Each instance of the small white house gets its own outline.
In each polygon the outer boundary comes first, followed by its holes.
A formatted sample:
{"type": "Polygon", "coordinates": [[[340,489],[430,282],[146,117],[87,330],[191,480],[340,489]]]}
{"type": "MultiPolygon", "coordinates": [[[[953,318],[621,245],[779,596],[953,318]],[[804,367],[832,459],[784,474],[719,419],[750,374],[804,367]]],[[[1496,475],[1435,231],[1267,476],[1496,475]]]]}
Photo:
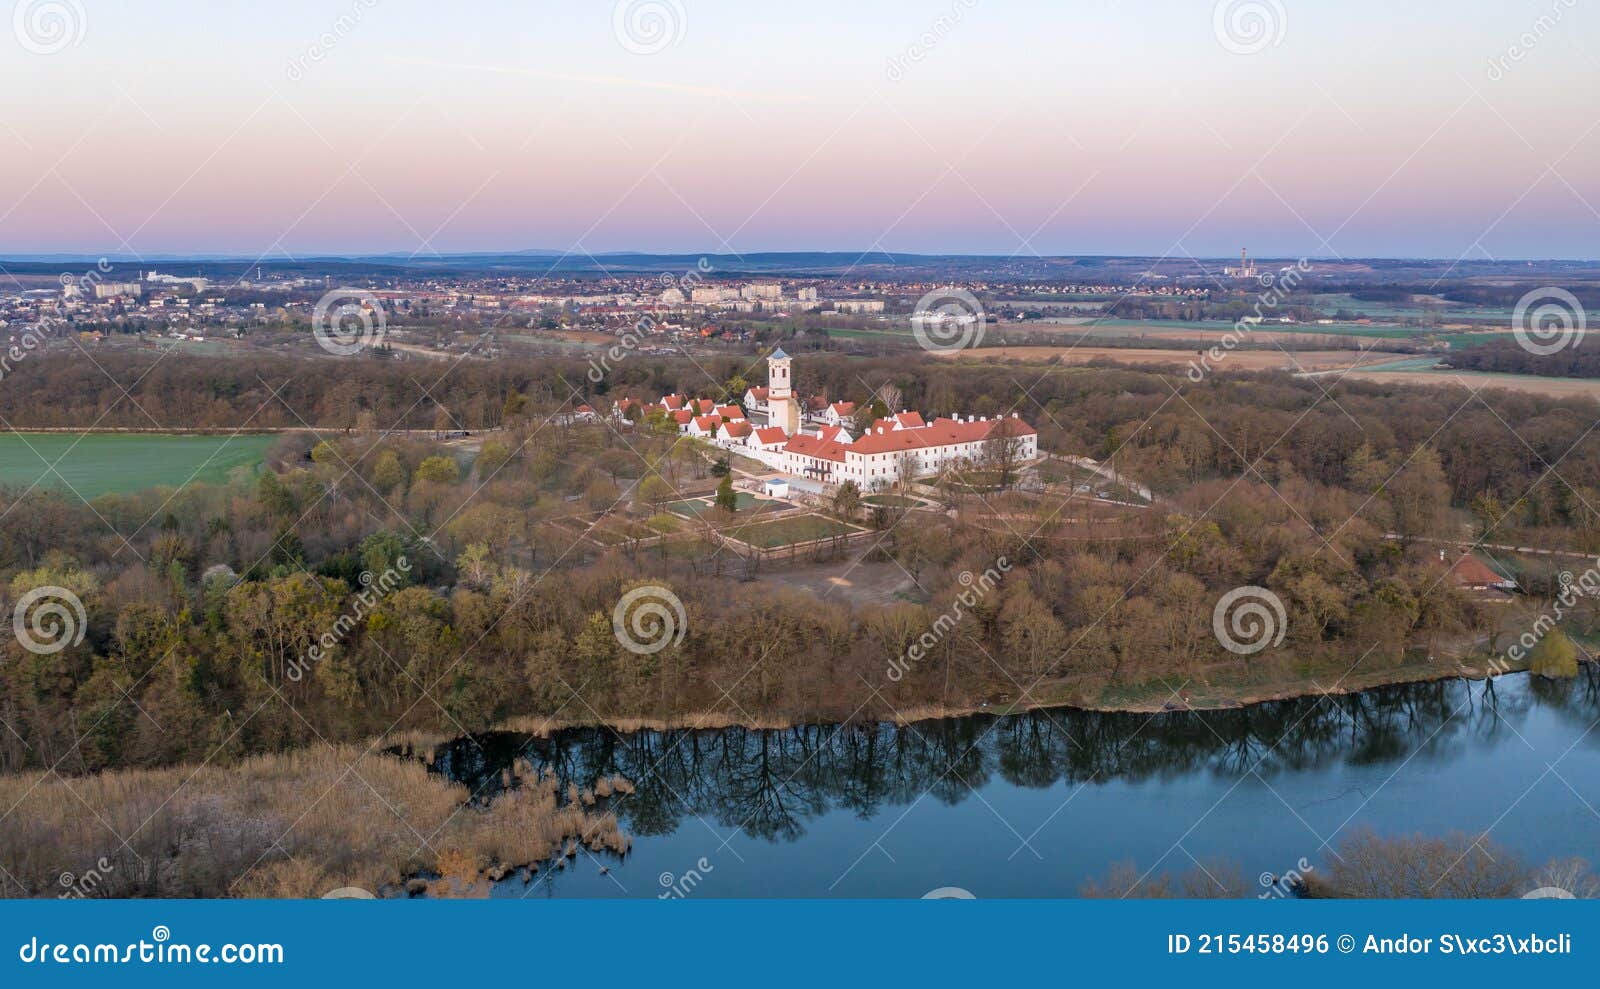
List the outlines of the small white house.
{"type": "Polygon", "coordinates": [[[789,481],[779,478],[765,480],[763,487],[764,493],[769,497],[781,499],[787,499],[789,495],[789,481]]]}

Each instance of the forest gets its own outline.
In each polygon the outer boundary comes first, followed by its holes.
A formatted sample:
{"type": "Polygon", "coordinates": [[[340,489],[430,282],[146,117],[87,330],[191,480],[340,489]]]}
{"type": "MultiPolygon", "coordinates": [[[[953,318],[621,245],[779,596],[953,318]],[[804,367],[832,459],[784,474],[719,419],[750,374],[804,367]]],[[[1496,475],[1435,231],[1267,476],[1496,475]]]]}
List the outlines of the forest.
{"type": "MultiPolygon", "coordinates": [[[[216,761],[409,731],[458,734],[528,718],[557,723],[679,722],[704,712],[734,723],[883,718],[906,712],[966,709],[986,700],[1114,706],[1129,699],[1180,695],[1182,683],[1256,689],[1358,673],[1403,679],[1418,655],[1485,655],[1503,633],[1526,630],[1570,561],[1531,564],[1517,575],[1526,593],[1512,604],[1483,604],[1447,580],[1434,541],[1467,539],[1600,553],[1600,444],[1590,403],[1361,383],[1321,384],[1274,374],[1219,374],[1195,386],[1176,374],[1111,368],[1016,367],[1003,373],[946,363],[816,357],[797,363],[798,391],[859,400],[888,393],[927,413],[1020,414],[1039,425],[1042,450],[1098,458],[1155,489],[1155,506],[1085,523],[1076,504],[1023,491],[945,492],[945,511],[876,511],[862,521],[877,530],[862,559],[908,574],[916,588],[888,602],[824,596],[790,585],[780,566],[751,567],[706,532],[644,546],[583,539],[584,527],[608,512],[652,520],[666,497],[714,488],[716,459],[696,443],[649,429],[575,424],[550,415],[577,402],[667,393],[738,394],[756,370],[730,357],[707,363],[631,357],[590,393],[578,363],[463,364],[451,374],[376,361],[235,362],[173,356],[153,367],[136,357],[100,369],[45,356],[0,389],[0,410],[14,426],[81,422],[91,407],[122,423],[316,425],[337,433],[286,433],[255,478],[81,500],[45,487],[0,492],[0,582],[7,610],[36,587],[68,587],[85,607],[84,637],[55,653],[33,653],[8,636],[0,662],[0,770],[54,765],[63,773],[216,761]],[[1271,588],[1287,605],[1286,640],[1256,656],[1227,653],[1210,632],[1218,595],[1245,584],[1271,588]],[[668,649],[643,657],[621,648],[610,617],[620,595],[644,582],[668,587],[686,606],[686,635],[668,649]],[[987,572],[1006,559],[1004,578],[898,681],[884,674],[966,591],[959,574],[987,572]],[[480,432],[471,446],[431,435],[456,426],[480,432]]],[[[1578,638],[1596,621],[1586,600],[1568,618],[1578,638]]],[[[845,573],[849,559],[797,561],[845,573]]]]}

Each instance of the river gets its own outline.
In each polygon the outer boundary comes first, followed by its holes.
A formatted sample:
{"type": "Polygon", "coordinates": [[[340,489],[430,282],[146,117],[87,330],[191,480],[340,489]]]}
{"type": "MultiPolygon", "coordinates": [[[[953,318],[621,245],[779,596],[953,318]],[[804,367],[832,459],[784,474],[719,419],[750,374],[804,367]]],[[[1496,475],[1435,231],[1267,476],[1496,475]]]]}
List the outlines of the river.
{"type": "Polygon", "coordinates": [[[1069,896],[1118,861],[1177,874],[1216,860],[1236,863],[1245,876],[1277,875],[1328,861],[1341,838],[1364,827],[1385,835],[1482,831],[1536,863],[1568,855],[1600,860],[1600,671],[1590,665],[1576,681],[1552,682],[1511,675],[1492,683],[1453,681],[1385,688],[1348,696],[1278,702],[1222,712],[1133,715],[1057,710],[997,717],[982,715],[897,727],[883,724],[625,733],[575,728],[545,739],[507,733],[457,739],[434,752],[434,770],[473,787],[479,800],[494,800],[505,769],[521,759],[583,785],[601,775],[620,774],[635,782],[637,791],[612,803],[634,847],[624,860],[581,853],[566,869],[501,881],[495,896],[915,897],[952,886],[982,897],[1069,896]]]}

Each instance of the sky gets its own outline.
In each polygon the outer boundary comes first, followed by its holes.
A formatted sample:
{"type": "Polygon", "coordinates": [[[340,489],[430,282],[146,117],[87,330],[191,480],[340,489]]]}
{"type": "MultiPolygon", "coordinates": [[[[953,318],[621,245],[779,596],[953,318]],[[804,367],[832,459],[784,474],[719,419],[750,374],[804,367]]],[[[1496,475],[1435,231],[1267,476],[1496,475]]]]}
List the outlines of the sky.
{"type": "Polygon", "coordinates": [[[333,253],[440,253],[511,250],[697,252],[835,250],[1020,255],[1101,254],[1218,257],[1246,248],[1263,257],[1600,258],[1600,3],[1584,0],[841,0],[531,0],[443,4],[432,0],[143,0],[7,0],[13,17],[0,21],[0,255],[226,253],[267,259],[333,253]]]}

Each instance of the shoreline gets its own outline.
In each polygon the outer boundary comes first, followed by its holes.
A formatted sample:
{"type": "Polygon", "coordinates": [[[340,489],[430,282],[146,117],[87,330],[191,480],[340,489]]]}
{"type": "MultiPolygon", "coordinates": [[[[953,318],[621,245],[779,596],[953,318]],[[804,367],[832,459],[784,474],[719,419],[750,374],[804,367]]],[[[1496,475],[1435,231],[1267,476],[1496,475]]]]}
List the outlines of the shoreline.
{"type": "MultiPolygon", "coordinates": [[[[1489,659],[1471,662],[1445,661],[1342,678],[1332,688],[1320,687],[1308,679],[1235,691],[1219,690],[1200,699],[1173,703],[1175,692],[1169,688],[1120,703],[1078,699],[1049,699],[1024,702],[980,700],[960,704],[911,706],[883,717],[861,719],[858,723],[881,723],[901,726],[986,714],[998,717],[1041,711],[1066,710],[1103,714],[1149,715],[1240,710],[1268,703],[1349,695],[1383,688],[1456,680],[1482,681],[1507,675],[1529,674],[1526,664],[1491,671],[1489,659]]],[[[757,731],[849,724],[852,720],[805,717],[742,718],[717,711],[696,711],[668,717],[624,717],[596,719],[561,719],[532,716],[513,717],[495,724],[488,732],[512,732],[547,738],[559,731],[575,729],[605,729],[624,734],[642,731],[719,730],[735,728],[757,731]]],[[[460,737],[421,732],[402,732],[381,737],[380,744],[440,744],[460,737]]]]}

